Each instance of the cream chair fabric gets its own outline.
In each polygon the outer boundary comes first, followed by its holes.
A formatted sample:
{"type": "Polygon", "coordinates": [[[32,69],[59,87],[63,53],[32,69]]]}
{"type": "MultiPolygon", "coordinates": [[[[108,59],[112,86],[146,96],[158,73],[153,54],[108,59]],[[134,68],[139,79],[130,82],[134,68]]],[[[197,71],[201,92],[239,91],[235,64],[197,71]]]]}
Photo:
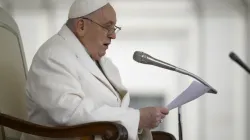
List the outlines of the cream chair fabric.
{"type": "MultiPolygon", "coordinates": [[[[22,119],[26,119],[27,115],[25,104],[25,87],[27,68],[21,39],[18,27],[16,23],[12,17],[0,7],[0,110],[2,113],[10,115],[22,119]]],[[[7,128],[4,128],[5,136],[12,138],[18,139],[22,133],[11,130],[7,128]]]]}

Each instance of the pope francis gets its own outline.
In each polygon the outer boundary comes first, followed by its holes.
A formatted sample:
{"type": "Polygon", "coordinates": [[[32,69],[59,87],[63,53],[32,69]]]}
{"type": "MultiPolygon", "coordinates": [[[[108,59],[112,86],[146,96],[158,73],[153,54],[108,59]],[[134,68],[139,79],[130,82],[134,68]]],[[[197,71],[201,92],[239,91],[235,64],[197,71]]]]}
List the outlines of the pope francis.
{"type": "MultiPolygon", "coordinates": [[[[67,126],[91,122],[106,121],[110,121],[119,123],[125,126],[128,131],[129,136],[129,140],[135,140],[139,139],[148,140],[152,140],[150,129],[157,127],[168,112],[167,108],[155,107],[149,107],[138,109],[129,108],[130,97],[127,90],[122,84],[118,69],[117,69],[109,58],[105,57],[105,53],[111,42],[111,40],[116,38],[116,34],[121,28],[116,26],[116,15],[115,11],[111,5],[107,0],[75,0],[70,9],[68,16],[68,20],[58,33],[45,42],[38,50],[33,59],[32,64],[28,73],[27,86],[27,91],[28,111],[29,121],[43,125],[52,126],[67,126]]],[[[48,138],[37,137],[26,134],[22,134],[21,140],[47,140],[48,138]]],[[[96,136],[95,139],[102,139],[96,136]]]]}

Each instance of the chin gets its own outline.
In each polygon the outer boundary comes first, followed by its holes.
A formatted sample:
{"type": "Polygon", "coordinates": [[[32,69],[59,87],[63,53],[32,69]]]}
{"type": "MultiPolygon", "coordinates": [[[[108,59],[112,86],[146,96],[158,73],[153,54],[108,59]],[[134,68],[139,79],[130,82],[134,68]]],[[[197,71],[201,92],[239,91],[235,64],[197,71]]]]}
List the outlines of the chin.
{"type": "Polygon", "coordinates": [[[105,56],[106,52],[103,52],[99,54],[99,57],[101,57],[105,56]]]}
{"type": "Polygon", "coordinates": [[[97,56],[93,58],[95,61],[99,61],[103,56],[97,55],[99,56],[97,56]]]}
{"type": "Polygon", "coordinates": [[[100,57],[93,57],[92,59],[96,61],[99,61],[100,59],[100,57]]]}

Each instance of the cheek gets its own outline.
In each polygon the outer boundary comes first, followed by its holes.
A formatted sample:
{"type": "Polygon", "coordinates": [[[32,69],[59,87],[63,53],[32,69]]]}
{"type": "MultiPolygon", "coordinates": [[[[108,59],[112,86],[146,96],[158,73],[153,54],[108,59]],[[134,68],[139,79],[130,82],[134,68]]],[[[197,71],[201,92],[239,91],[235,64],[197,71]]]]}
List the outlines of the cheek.
{"type": "Polygon", "coordinates": [[[103,49],[103,46],[105,42],[105,38],[104,35],[100,34],[99,35],[97,34],[94,39],[95,47],[96,49],[101,50],[103,49]]]}
{"type": "Polygon", "coordinates": [[[105,38],[105,36],[101,33],[95,32],[97,33],[92,33],[91,36],[91,41],[95,44],[101,44],[102,45],[105,38]]]}
{"type": "Polygon", "coordinates": [[[90,51],[91,52],[93,53],[91,54],[97,54],[103,51],[103,44],[105,40],[105,34],[102,32],[98,30],[94,30],[96,31],[92,30],[94,31],[88,32],[88,33],[85,37],[86,42],[89,42],[86,44],[88,44],[90,51]]]}

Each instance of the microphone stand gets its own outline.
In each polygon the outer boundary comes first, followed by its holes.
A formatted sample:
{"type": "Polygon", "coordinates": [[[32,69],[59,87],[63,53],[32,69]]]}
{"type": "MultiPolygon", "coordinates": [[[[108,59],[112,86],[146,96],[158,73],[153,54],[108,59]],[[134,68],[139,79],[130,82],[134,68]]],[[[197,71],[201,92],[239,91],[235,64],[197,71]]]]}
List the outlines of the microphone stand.
{"type": "MultiPolygon", "coordinates": [[[[203,79],[196,75],[190,72],[183,69],[179,68],[175,66],[165,62],[157,59],[150,56],[149,55],[148,60],[151,60],[147,63],[149,64],[161,67],[162,68],[164,68],[170,70],[175,71],[182,74],[189,76],[197,80],[206,86],[210,88],[211,89],[207,92],[210,93],[217,94],[217,90],[215,89],[211,86],[205,81],[203,79]],[[154,60],[158,61],[158,63],[154,63],[154,60]]],[[[181,107],[182,106],[178,107],[178,128],[179,140],[183,140],[182,123],[182,114],[181,107]]]]}
{"type": "Polygon", "coordinates": [[[179,136],[179,140],[183,140],[182,127],[182,122],[181,111],[181,107],[182,106],[178,107],[178,128],[179,132],[178,130],[179,136]]]}
{"type": "MultiPolygon", "coordinates": [[[[140,62],[138,63],[148,64],[160,67],[166,69],[178,72],[179,73],[189,76],[197,80],[206,86],[210,88],[211,89],[207,92],[210,93],[217,94],[217,90],[215,89],[211,86],[208,83],[198,76],[194,74],[183,69],[182,69],[170,64],[155,58],[145,53],[136,51],[138,52],[135,52],[133,57],[135,61],[140,62]]],[[[178,124],[179,136],[179,140],[183,140],[182,129],[181,107],[182,106],[178,107],[178,124]]]]}

